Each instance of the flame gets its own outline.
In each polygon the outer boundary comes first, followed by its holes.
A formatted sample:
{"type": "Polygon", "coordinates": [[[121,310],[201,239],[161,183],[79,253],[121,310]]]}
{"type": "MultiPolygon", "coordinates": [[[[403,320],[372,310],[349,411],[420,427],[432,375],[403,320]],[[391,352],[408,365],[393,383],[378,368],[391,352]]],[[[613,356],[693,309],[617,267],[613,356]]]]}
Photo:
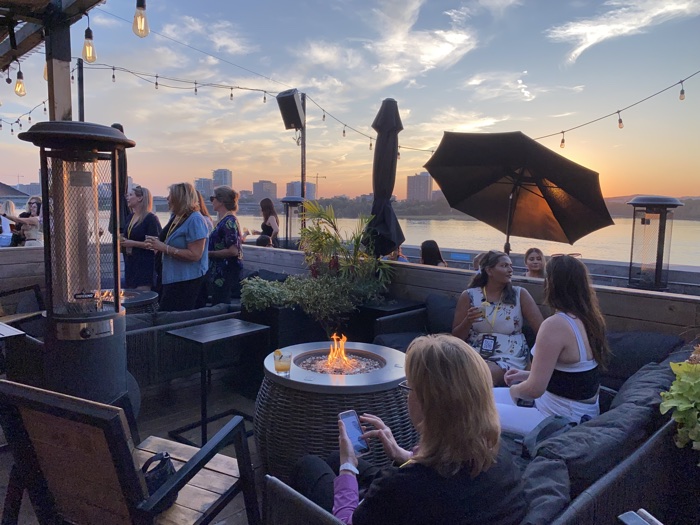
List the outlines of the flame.
{"type": "Polygon", "coordinates": [[[352,360],[347,357],[345,351],[345,342],[347,341],[347,337],[343,335],[339,336],[335,332],[331,338],[333,341],[330,346],[328,358],[328,365],[335,368],[346,368],[352,366],[352,360]]]}

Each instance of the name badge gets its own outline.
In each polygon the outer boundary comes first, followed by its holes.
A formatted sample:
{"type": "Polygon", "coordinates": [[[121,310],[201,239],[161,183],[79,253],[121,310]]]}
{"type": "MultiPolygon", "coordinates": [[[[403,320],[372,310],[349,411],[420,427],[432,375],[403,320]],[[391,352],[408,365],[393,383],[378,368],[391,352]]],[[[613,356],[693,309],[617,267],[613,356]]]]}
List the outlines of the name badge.
{"type": "Polygon", "coordinates": [[[484,335],[481,342],[480,353],[481,357],[489,357],[493,355],[495,351],[496,345],[496,337],[493,335],[484,335]]]}

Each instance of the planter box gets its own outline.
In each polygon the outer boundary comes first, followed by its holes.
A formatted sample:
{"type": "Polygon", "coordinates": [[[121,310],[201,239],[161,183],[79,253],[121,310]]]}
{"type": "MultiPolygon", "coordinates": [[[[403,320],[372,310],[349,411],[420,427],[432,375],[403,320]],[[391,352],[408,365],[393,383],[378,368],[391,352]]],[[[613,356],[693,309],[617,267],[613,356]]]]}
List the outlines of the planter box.
{"type": "Polygon", "coordinates": [[[298,344],[317,341],[327,341],[328,337],[321,325],[312,319],[300,309],[271,307],[263,311],[257,311],[251,312],[243,309],[241,313],[241,319],[251,322],[270,326],[270,346],[272,350],[298,344]]]}

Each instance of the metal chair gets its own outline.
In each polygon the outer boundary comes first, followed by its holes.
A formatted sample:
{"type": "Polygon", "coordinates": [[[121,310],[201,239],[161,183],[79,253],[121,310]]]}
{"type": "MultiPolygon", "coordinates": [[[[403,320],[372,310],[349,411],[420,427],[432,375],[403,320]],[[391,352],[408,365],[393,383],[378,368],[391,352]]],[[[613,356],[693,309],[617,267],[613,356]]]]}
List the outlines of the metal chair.
{"type": "Polygon", "coordinates": [[[40,524],[68,523],[132,524],[183,523],[208,524],[239,492],[243,492],[249,525],[259,525],[260,519],[250,457],[242,417],[234,417],[201,450],[152,436],[135,446],[132,436],[138,441],[127,398],[123,396],[119,400],[127,410],[7,381],[0,381],[0,421],[13,453],[15,462],[11,472],[2,520],[2,524],[17,524],[23,492],[26,488],[40,524]],[[156,452],[169,452],[178,471],[150,497],[140,467],[156,452]],[[179,492],[175,505],[158,514],[158,504],[175,492],[179,492]],[[222,448],[233,443],[237,459],[217,454],[222,448]]]}

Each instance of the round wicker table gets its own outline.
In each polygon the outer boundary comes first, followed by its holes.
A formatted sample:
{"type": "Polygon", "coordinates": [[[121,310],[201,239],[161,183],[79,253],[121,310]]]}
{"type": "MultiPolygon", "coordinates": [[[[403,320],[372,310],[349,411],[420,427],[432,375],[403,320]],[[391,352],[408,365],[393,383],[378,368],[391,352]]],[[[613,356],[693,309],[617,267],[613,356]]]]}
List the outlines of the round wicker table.
{"type": "MultiPolygon", "coordinates": [[[[257,397],[254,421],[256,445],[265,471],[287,482],[291,468],[300,457],[310,453],[324,458],[338,449],[338,413],[352,409],[359,414],[371,413],[380,417],[390,428],[399,445],[410,449],[417,441],[417,434],[409,419],[405,393],[397,385],[405,379],[403,352],[382,346],[362,343],[346,343],[346,352],[364,355],[370,354],[385,365],[381,368],[364,374],[344,375],[321,374],[300,368],[297,364],[309,351],[328,350],[328,341],[290,346],[282,350],[292,352],[292,363],[289,378],[276,375],[272,353],[264,361],[264,379],[257,397]]],[[[383,452],[380,442],[370,442],[371,452],[363,457],[376,465],[381,466],[390,465],[390,460],[383,452]]]]}

